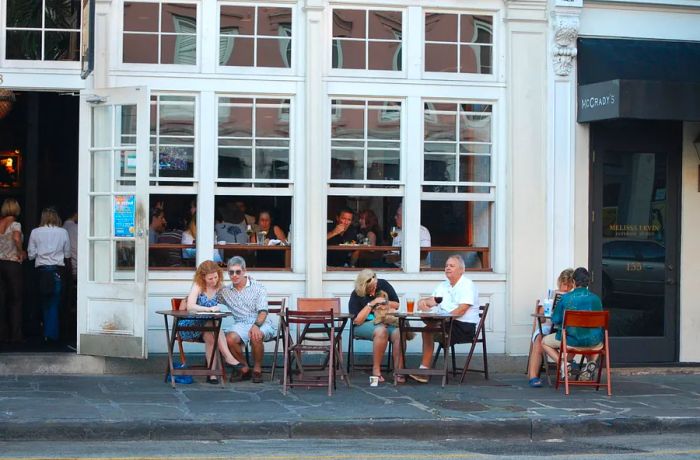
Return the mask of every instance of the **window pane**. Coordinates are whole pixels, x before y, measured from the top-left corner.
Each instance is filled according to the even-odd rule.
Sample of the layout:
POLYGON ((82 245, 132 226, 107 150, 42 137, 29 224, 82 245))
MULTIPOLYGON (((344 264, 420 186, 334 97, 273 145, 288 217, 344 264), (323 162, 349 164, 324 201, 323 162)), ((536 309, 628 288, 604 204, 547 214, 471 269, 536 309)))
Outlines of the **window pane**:
POLYGON ((338 56, 334 60, 334 68, 355 69, 365 69, 365 41, 360 41, 334 40, 334 49, 338 56))
POLYGON ((491 117, 487 115, 485 116, 474 114, 474 115, 460 116, 460 140, 464 141, 491 142, 491 117))
MULTIPOLYGON (((400 140, 400 111, 392 108, 387 108, 387 110, 368 110, 368 126, 367 135, 368 139, 383 139, 400 140)), ((398 107, 400 110, 400 105, 398 107)))
MULTIPOLYGON (((42 0, 8 0, 7 5, 7 16, 6 23, 7 27, 28 27, 41 28, 42 0)), ((11 43, 11 42, 8 36, 8 42, 11 43)))
POLYGON ((258 107, 256 110, 256 137, 289 137, 289 127, 288 120, 283 117, 280 108, 270 107, 258 107))
POLYGON ((160 136, 194 136, 194 104, 182 105, 161 103, 159 109, 159 132, 160 136))
POLYGON ((339 115, 332 125, 332 138, 353 139, 364 139, 365 131, 364 126, 364 109, 349 109, 344 107, 339 109, 339 115))
POLYGON ((281 179, 289 179, 289 153, 287 150, 279 149, 264 149, 258 148, 256 151, 256 178, 281 179))
POLYGON ((490 16, 476 16, 463 14, 460 19, 461 23, 460 33, 461 43, 492 43, 492 30, 493 18, 490 16))
POLYGON ((257 46, 257 67, 270 67, 289 68, 291 65, 291 40, 287 38, 282 39, 258 39, 257 46))
POLYGON ((222 37, 221 41, 222 45, 220 49, 220 64, 227 66, 245 66, 249 67, 254 65, 254 38, 226 37, 222 37))
POLYGON ((265 36, 279 36, 283 34, 280 30, 281 29, 289 30, 289 34, 291 35, 292 12, 290 8, 280 8, 258 7, 258 25, 257 34, 265 36))
POLYGON ((220 21, 220 32, 223 36, 225 34, 238 35, 254 35, 254 25, 255 7, 225 6, 221 6, 220 21))
POLYGON ((460 46, 461 59, 460 64, 460 72, 463 73, 490 74, 492 71, 492 61, 491 57, 492 49, 490 46, 471 45, 460 46))
POLYGON ((156 3, 124 2, 124 31, 139 32, 158 32, 158 11, 159 5, 156 3))
POLYGON ((50 32, 45 32, 45 41, 44 60, 65 61, 79 61, 80 37, 80 32, 50 32))
POLYGON ((460 155, 460 174, 459 181, 466 182, 490 182, 490 156, 482 156, 460 155))
POLYGON ((71 29, 75 30, 80 28, 80 0, 46 0, 45 3, 46 8, 45 13, 45 28, 64 29, 71 29))
POLYGON ((399 11, 369 11, 368 14, 369 39, 390 39, 392 40, 401 39, 402 35, 402 13, 399 11))
POLYGON ((197 10, 196 5, 190 4, 171 4, 165 3, 162 6, 161 21, 161 32, 170 33, 196 33, 196 16, 197 10))
POLYGON ((457 42, 457 19, 458 15, 454 14, 430 13, 426 13, 425 18, 425 40, 430 41, 457 42))
POLYGON ((333 149, 331 153, 331 179, 342 179, 363 180, 364 164, 364 150, 347 150, 333 149))
POLYGON ((366 38, 366 28, 365 24, 366 18, 366 10, 355 10, 333 9, 333 37, 360 38, 366 38))
POLYGON ((401 42, 374 42, 370 41, 368 44, 369 48, 369 54, 368 58, 370 70, 389 70, 400 71, 402 67, 401 62, 401 42))
POLYGON ((425 140, 433 140, 456 141, 456 114, 442 113, 440 114, 432 114, 426 115, 425 121, 424 134, 425 140))
POLYGON ((166 35, 161 37, 161 64, 167 64, 196 65, 196 35, 166 35))
POLYGON ((424 151, 428 153, 432 152, 439 153, 455 153, 456 147, 456 143, 450 143, 446 142, 440 143, 430 143, 426 142, 424 145, 424 151))
POLYGON ((221 178, 252 178, 252 149, 240 148, 219 148, 218 175, 221 178))
POLYGON ((455 181, 455 155, 424 155, 424 181, 455 181))
POLYGON ((143 63, 158 64, 158 35, 130 34, 123 34, 123 63, 143 63))
POLYGON ((368 150, 368 179, 373 180, 400 180, 400 151, 396 150, 368 150))
POLYGON ((425 48, 425 70, 433 72, 457 72, 457 45, 434 44, 426 43, 425 48))
POLYGON ((193 177, 194 149, 190 147, 161 146, 159 149, 159 176, 164 177, 193 177))
POLYGON ((6 56, 7 59, 29 60, 41 60, 41 31, 7 31, 6 56))
POLYGON ((218 132, 219 136, 242 137, 252 137, 252 106, 243 107, 239 106, 233 106, 219 105, 219 128, 218 132))

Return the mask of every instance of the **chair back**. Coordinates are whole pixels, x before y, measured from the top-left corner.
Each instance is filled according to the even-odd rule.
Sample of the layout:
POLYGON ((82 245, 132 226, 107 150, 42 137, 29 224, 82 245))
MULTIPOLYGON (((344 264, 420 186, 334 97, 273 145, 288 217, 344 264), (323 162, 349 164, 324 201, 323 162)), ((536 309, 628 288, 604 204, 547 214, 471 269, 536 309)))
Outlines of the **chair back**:
POLYGON ((334 313, 332 309, 323 311, 319 310, 308 311, 292 310, 286 310, 284 314, 287 324, 306 324, 304 325, 316 324, 333 327, 333 323, 334 313))
POLYGON ((486 303, 486 304, 479 307, 480 312, 479 315, 480 319, 475 331, 475 336, 476 342, 481 342, 485 340, 485 331, 484 327, 490 305, 490 303, 486 303))
POLYGON ((563 327, 602 328, 606 330, 608 329, 609 319, 609 311, 586 311, 568 310, 564 312, 563 327))
POLYGON ((272 314, 283 314, 285 310, 286 304, 286 298, 283 298, 279 300, 268 300, 268 312, 272 314))
POLYGON ((297 311, 326 311, 331 309, 335 315, 340 313, 340 298, 336 297, 331 298, 297 298, 297 311))
POLYGON ((186 303, 187 299, 185 298, 171 298, 171 309, 174 310, 186 310, 186 303))

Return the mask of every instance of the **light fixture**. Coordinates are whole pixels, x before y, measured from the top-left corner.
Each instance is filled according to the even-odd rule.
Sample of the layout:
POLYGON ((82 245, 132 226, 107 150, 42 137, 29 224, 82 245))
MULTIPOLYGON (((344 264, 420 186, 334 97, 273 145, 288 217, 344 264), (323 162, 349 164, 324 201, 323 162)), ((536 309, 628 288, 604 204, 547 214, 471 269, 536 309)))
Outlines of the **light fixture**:
POLYGON ((698 134, 694 141, 693 142, 694 147, 696 151, 696 155, 698 156, 699 165, 698 163, 698 192, 700 192, 700 133, 698 133, 698 134))
POLYGON ((12 109, 13 105, 16 100, 15 95, 12 90, 4 89, 0 89, 0 120, 6 117, 12 109))

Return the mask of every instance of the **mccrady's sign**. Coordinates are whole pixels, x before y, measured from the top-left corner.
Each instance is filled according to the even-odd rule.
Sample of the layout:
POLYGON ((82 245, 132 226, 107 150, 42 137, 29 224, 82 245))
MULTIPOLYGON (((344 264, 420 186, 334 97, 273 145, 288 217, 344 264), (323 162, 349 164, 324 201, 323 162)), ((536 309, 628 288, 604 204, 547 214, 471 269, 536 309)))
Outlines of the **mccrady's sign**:
POLYGON ((578 122, 586 122, 616 118, 620 115, 620 80, 612 80, 610 81, 578 86, 578 107, 577 118, 578 122))

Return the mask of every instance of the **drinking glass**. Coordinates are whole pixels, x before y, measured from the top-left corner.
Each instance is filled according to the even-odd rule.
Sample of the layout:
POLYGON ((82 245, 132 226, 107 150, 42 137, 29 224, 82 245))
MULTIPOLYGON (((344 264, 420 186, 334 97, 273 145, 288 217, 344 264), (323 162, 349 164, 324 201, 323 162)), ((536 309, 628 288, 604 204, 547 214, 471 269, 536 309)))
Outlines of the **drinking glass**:
POLYGON ((258 246, 259 245, 264 245, 265 243, 266 232, 260 231, 262 232, 257 232, 256 237, 258 246))
POLYGON ((406 299, 406 303, 407 313, 413 313, 414 311, 415 300, 411 297, 406 299))
POLYGON ((392 238, 396 238, 398 235, 398 227, 394 226, 392 226, 390 231, 390 235, 392 238))

